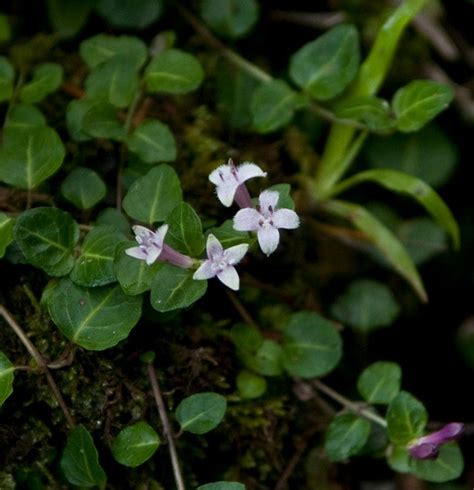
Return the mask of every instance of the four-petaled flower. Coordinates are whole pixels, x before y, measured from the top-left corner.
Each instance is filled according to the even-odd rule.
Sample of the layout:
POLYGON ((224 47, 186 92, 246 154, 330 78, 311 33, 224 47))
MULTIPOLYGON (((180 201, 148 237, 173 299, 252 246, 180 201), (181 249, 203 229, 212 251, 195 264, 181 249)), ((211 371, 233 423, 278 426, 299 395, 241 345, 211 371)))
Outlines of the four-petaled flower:
POLYGON ((279 197, 279 192, 267 190, 262 192, 259 197, 259 204, 256 209, 252 208, 247 208, 239 210, 234 218, 234 229, 240 231, 256 231, 259 244, 261 249, 267 256, 274 252, 278 245, 279 241, 279 228, 286 229, 296 229, 299 225, 299 220, 298 216, 293 210, 287 209, 277 209, 279 197))
POLYGON ((125 250, 125 253, 130 256, 141 260, 145 260, 148 266, 149 265, 153 264, 158 258, 162 252, 164 245, 164 239, 168 229, 168 225, 165 224, 161 226, 154 232, 140 225, 133 226, 133 230, 135 234, 135 238, 139 245, 138 247, 133 247, 125 250))
POLYGON ((253 177, 264 177, 268 174, 262 170, 258 165, 250 162, 245 162, 236 167, 230 158, 228 163, 220 166, 209 175, 209 180, 216 185, 217 196, 223 205, 227 207, 231 206, 234 199, 242 208, 251 205, 250 197, 244 182, 253 177))
POLYGON ((203 262, 193 275, 193 278, 199 280, 205 280, 216 276, 225 285, 234 290, 238 290, 240 281, 238 274, 234 266, 244 257, 248 249, 248 244, 241 244, 225 249, 219 241, 213 234, 209 234, 206 246, 208 259, 203 262))
POLYGON ((446 425, 438 431, 432 433, 428 435, 420 437, 408 445, 408 450, 409 454, 416 459, 435 459, 438 455, 440 446, 447 443, 458 439, 464 430, 464 424, 454 422, 446 425))

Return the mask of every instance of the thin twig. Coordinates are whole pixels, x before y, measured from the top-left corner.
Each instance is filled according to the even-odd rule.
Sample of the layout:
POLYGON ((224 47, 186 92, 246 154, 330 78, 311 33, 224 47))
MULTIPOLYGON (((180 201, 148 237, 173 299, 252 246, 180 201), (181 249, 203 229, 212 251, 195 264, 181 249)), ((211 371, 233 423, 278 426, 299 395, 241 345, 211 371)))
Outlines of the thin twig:
POLYGON ((59 389, 47 366, 46 362, 43 357, 33 344, 29 338, 7 309, 2 305, 0 303, 0 314, 5 320, 19 338, 30 354, 35 360, 41 370, 46 377, 51 390, 55 398, 63 412, 68 424, 71 428, 75 426, 75 422, 70 413, 59 389))
POLYGON ((256 329, 258 329, 257 323, 255 322, 250 314, 237 297, 234 293, 230 291, 226 291, 228 296, 231 301, 233 305, 244 321, 246 323, 256 329))
POLYGON ((163 430, 168 443, 169 452, 172 465, 175 482, 178 490, 185 490, 185 485, 180 466, 176 448, 174 435, 170 425, 166 410, 159 386, 155 371, 153 364, 149 363, 147 368, 148 370, 148 374, 152 387, 153 393, 161 421, 163 426, 163 430))

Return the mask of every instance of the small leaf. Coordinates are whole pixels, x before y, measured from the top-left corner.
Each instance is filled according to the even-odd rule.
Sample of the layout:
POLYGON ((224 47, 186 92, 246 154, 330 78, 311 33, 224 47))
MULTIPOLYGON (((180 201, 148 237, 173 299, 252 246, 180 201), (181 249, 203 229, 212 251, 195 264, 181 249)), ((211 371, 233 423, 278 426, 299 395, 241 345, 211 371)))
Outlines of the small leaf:
POLYGON ((334 109, 335 116, 340 119, 344 119, 353 120, 367 126, 370 130, 377 131, 382 131, 392 128, 396 123, 391 113, 390 106, 386 100, 373 96, 359 96, 361 97, 352 98, 343 101, 337 104, 334 109))
POLYGON ((75 343, 89 350, 104 350, 114 346, 127 337, 140 318, 142 300, 142 296, 126 296, 118 285, 95 288, 81 288, 67 279, 62 279, 54 288, 48 300, 48 308, 52 319, 66 337, 75 343))
POLYGON ((164 264, 156 273, 151 288, 151 304, 154 309, 162 313, 190 306, 204 295, 207 289, 207 281, 197 280, 193 280, 193 270, 180 268, 169 264, 164 264))
POLYGON ((199 87, 204 77, 204 73, 201 65, 197 58, 190 54, 177 49, 169 49, 156 56, 147 67, 145 71, 145 80, 147 87, 150 92, 160 92, 180 94, 186 93, 194 90, 199 87))
POLYGON ((394 234, 362 206, 342 201, 331 200, 324 203, 325 207, 330 213, 348 220, 355 227, 364 233, 383 254, 386 259, 397 272, 404 277, 417 293, 422 300, 426 302, 427 296, 421 278, 406 250, 394 234))
POLYGON ((97 173, 90 169, 83 167, 75 167, 61 184, 61 192, 66 199, 74 204, 78 208, 84 210, 91 209, 106 196, 107 190, 105 183, 97 173))
POLYGON ((410 456, 408 450, 406 446, 390 446, 387 455, 387 462, 390 468, 397 472, 404 473, 410 473, 410 456))
POLYGON ((379 361, 372 364, 365 369, 358 378, 357 387, 359 392, 368 403, 373 404, 389 404, 395 396, 399 393, 402 373, 400 366, 396 363, 379 361))
POLYGON ((42 269, 52 276, 64 276, 72 269, 74 263, 73 250, 79 238, 79 228, 77 224, 68 213, 56 208, 39 207, 22 213, 17 219, 14 228, 14 237, 20 249, 29 263, 42 269))
POLYGON ((185 254, 196 257, 200 255, 204 249, 205 242, 202 230, 202 226, 200 218, 194 210, 189 204, 182 202, 175 207, 167 217, 167 222, 169 229, 166 238, 166 242, 172 247, 185 254))
POLYGON ((0 150, 0 180, 12 186, 31 190, 56 172, 63 162, 65 151, 64 145, 56 132, 52 128, 38 126, 25 128, 21 127, 12 126, 4 128, 3 141, 0 150))
POLYGON ((169 165, 162 164, 153 168, 145 175, 139 178, 133 183, 123 201, 123 206, 128 215, 132 218, 150 225, 158 221, 164 221, 172 210, 182 201, 182 193, 179 179, 176 173, 169 165))
POLYGON ((94 287, 106 285, 116 281, 113 264, 116 248, 125 238, 121 233, 108 226, 99 226, 92 229, 85 238, 81 248, 81 255, 77 259, 70 276, 72 281, 76 284, 87 287, 94 287))
POLYGON ((111 448, 113 456, 120 464, 129 467, 136 467, 142 464, 154 455, 160 444, 160 437, 150 425, 142 421, 123 429, 114 440, 111 448))
POLYGON ((456 479, 462 474, 464 467, 464 462, 462 453, 458 445, 454 443, 450 443, 442 446, 437 458, 432 460, 420 460, 413 458, 410 461, 410 470, 419 478, 431 482, 440 483, 456 479))
POLYGON ((417 131, 448 107, 454 96, 454 91, 450 86, 437 82, 429 80, 415 80, 397 91, 393 99, 393 109, 396 116, 398 129, 403 132, 408 132, 417 131))
POLYGON ((82 0, 81 2, 77 2, 77 0, 47 0, 47 8, 49 20, 53 28, 61 37, 68 38, 75 36, 81 29, 87 21, 96 0, 82 0))
POLYGON ((320 100, 328 100, 340 94, 354 79, 357 73, 360 58, 358 33, 355 27, 351 25, 340 25, 335 27, 315 40, 305 45, 290 58, 290 75, 292 79, 298 86, 306 91, 313 97, 320 100))
POLYGON ((233 228, 233 220, 226 220, 223 224, 218 227, 209 229, 209 233, 213 234, 221 243, 224 248, 228 248, 232 246, 244 243, 251 243, 255 240, 248 232, 244 232, 238 231, 233 228))
POLYGON ((297 94, 283 80, 272 80, 272 81, 261 85, 254 93, 252 97, 251 108, 254 128, 261 133, 270 133, 287 125, 294 116, 294 112, 297 106, 297 94))
POLYGON ((13 88, 15 73, 13 66, 7 58, 3 56, 0 56, 0 102, 7 101, 12 97, 13 93, 13 88))
POLYGON ((60 463, 61 468, 70 484, 86 488, 97 486, 104 489, 107 477, 99 462, 97 449, 91 436, 84 426, 78 425, 71 430, 60 463))
POLYGON ((283 330, 283 365, 290 375, 305 378, 321 376, 333 370, 339 362, 342 352, 342 341, 339 334, 331 323, 316 313, 302 311, 292 315, 283 330))
POLYGON ((220 424, 224 417, 227 405, 226 399, 221 395, 211 392, 199 393, 186 398, 179 404, 176 410, 176 418, 183 431, 188 431, 195 434, 204 434, 214 429, 220 424))
POLYGON ((42 113, 39 109, 32 105, 23 104, 19 104, 12 107, 8 114, 8 118, 5 126, 12 127, 28 128, 38 126, 46 126, 46 119, 42 113))
POLYGON ((7 398, 11 395, 13 391, 14 371, 14 367, 7 357, 4 353, 0 351, 0 407, 3 405, 7 398))
POLYGON ((92 107, 100 102, 86 99, 88 98, 84 97, 77 100, 73 100, 66 106, 66 123, 69 134, 72 140, 80 142, 81 141, 86 141, 92 139, 91 136, 83 131, 83 120, 85 115, 92 107))
POLYGON ((263 337, 259 330, 253 328, 246 324, 240 323, 232 327, 231 332, 231 338, 237 349, 254 354, 256 353, 258 349, 262 346, 263 341, 263 337))
POLYGON ((0 212, 0 258, 3 256, 7 247, 13 240, 13 230, 14 220, 5 214, 0 212))
POLYGON ((117 27, 143 29, 156 21, 161 15, 163 8, 163 4, 162 0, 99 0, 97 7, 99 14, 105 18, 111 24, 117 27))
POLYGON ((259 397, 263 395, 267 388, 267 383, 265 378, 251 372, 252 371, 244 370, 238 374, 236 381, 237 388, 241 397, 245 399, 254 399, 259 397))
POLYGON ((209 483, 198 487, 197 490, 244 490, 247 488, 243 484, 235 482, 219 481, 221 482, 209 483))
POLYGON ((176 158, 176 145, 174 137, 168 126, 157 120, 148 119, 144 121, 134 130, 132 134, 127 137, 126 142, 130 150, 137 154, 145 163, 152 163, 174 161, 176 158))
POLYGON ((103 138, 121 141, 125 138, 126 134, 124 126, 117 118, 117 109, 110 104, 99 100, 88 104, 86 109, 82 108, 75 114, 76 118, 75 122, 75 133, 80 137, 79 141, 83 141, 82 133, 97 138, 103 138))
POLYGON ((259 13, 259 6, 256 0, 201 0, 200 15, 213 31, 223 36, 233 39, 241 37, 250 31, 257 21, 259 13))
POLYGON ((280 208, 284 208, 294 210, 295 206, 294 202, 291 196, 291 186, 288 184, 277 184, 269 187, 267 190, 270 190, 279 192, 279 197, 277 207, 280 208))
POLYGON ((337 298, 335 302, 331 307, 331 313, 337 320, 354 328, 355 329, 367 332, 392 324, 398 315, 400 309, 392 293, 388 287, 381 283, 376 281, 365 279, 361 279, 351 283, 343 295, 337 298))
POLYGON ((278 343, 270 339, 264 339, 259 347, 252 353, 242 350, 238 350, 238 354, 245 366, 254 371, 264 376, 280 376, 283 372, 283 349, 278 343))
POLYGON ((396 444, 405 445, 414 439, 422 435, 426 425, 428 418, 427 412, 423 404, 409 393, 402 390, 391 402, 388 408, 386 416, 388 427, 388 433, 390 440, 396 444))
POLYGON ((325 445, 324 447, 330 461, 342 461, 353 455, 357 454, 363 447, 369 438, 370 430, 370 423, 366 420, 354 414, 346 413, 334 417, 330 424, 326 434, 325 445))
POLYGON ((104 209, 98 214, 95 222, 97 225, 112 226, 115 230, 120 232, 124 234, 128 234, 130 230, 130 225, 127 219, 121 211, 115 208, 108 207, 104 209))
POLYGON ((48 95, 56 91, 62 83, 63 75, 63 69, 61 65, 54 63, 44 63, 34 68, 32 80, 24 85, 21 89, 19 94, 21 101, 28 104, 32 104, 40 102, 48 95))
POLYGON ((130 64, 135 70, 139 70, 145 62, 148 56, 146 44, 137 37, 127 36, 121 36, 117 37, 103 34, 99 34, 81 42, 80 47, 80 55, 91 69, 115 57, 122 57, 129 60, 130 64))

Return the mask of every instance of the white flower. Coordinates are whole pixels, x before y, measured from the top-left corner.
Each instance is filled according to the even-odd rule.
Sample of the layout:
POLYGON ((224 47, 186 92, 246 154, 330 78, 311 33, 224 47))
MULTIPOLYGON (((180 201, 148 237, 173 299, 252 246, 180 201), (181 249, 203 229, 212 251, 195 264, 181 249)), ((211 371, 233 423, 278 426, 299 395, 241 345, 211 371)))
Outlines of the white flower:
POLYGON ((145 260, 148 266, 155 262, 163 251, 165 236, 168 230, 168 225, 165 224, 161 226, 154 232, 142 226, 137 225, 132 227, 136 236, 135 237, 139 245, 138 247, 133 247, 125 250, 125 253, 130 256, 141 260, 145 260))
POLYGON ((268 174, 262 170, 258 165, 250 162, 245 162, 236 167, 230 158, 228 163, 220 166, 209 175, 209 180, 216 185, 217 195, 222 204, 227 207, 231 206, 238 188, 247 180, 254 177, 264 177, 268 174))
POLYGON ((209 234, 206 244, 208 259, 203 262, 193 275, 193 279, 202 280, 209 279, 216 276, 225 285, 234 290, 239 290, 239 276, 234 266, 244 257, 248 249, 248 244, 242 244, 234 246, 224 250, 223 246, 213 234, 209 234))
POLYGON ((234 218, 234 229, 240 231, 256 231, 259 244, 261 249, 267 256, 274 252, 278 245, 280 237, 278 229, 296 229, 299 225, 299 219, 297 214, 293 211, 289 209, 277 209, 279 197, 279 192, 267 190, 262 192, 259 197, 259 205, 257 209, 249 208, 242 209, 238 211, 234 218))

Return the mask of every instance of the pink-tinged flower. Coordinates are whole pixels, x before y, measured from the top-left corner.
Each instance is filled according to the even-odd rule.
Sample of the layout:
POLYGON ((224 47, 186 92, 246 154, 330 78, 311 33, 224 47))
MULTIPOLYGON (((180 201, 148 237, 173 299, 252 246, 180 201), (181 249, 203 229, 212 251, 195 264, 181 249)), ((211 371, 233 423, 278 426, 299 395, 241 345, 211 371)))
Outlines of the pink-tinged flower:
POLYGON ((410 455, 417 459, 435 459, 438 455, 440 446, 447 443, 458 439, 461 435, 464 429, 464 425, 461 423, 457 423, 453 422, 446 425, 438 431, 432 433, 421 437, 409 444, 408 449, 410 455))
POLYGON ((247 208, 239 210, 234 218, 234 229, 240 231, 256 231, 259 244, 262 251, 268 256, 275 251, 279 242, 279 229, 296 229, 299 225, 299 217, 293 210, 287 209, 278 209, 279 192, 267 190, 261 193, 259 197, 259 204, 256 209, 252 208, 247 208))
POLYGON ((220 166, 209 175, 209 180, 216 185, 217 195, 223 206, 230 207, 234 199, 240 207, 247 207, 251 206, 251 200, 247 189, 244 183, 249 179, 256 177, 264 177, 268 174, 262 170, 258 165, 250 162, 245 162, 236 166, 230 158, 228 163, 220 166))
POLYGON ((209 234, 206 246, 208 259, 204 261, 194 274, 193 278, 197 280, 206 280, 216 276, 225 285, 234 290, 238 290, 240 281, 238 274, 234 266, 244 257, 248 249, 248 244, 241 244, 225 249, 219 241, 213 234, 209 234))
POLYGON ((132 228, 135 234, 135 238, 139 245, 138 247, 133 247, 125 250, 126 254, 135 258, 146 261, 147 265, 153 264, 157 259, 168 262, 179 267, 186 268, 190 268, 193 264, 193 260, 189 257, 180 253, 163 242, 168 229, 168 225, 164 224, 154 232, 142 226, 137 225, 132 228))

